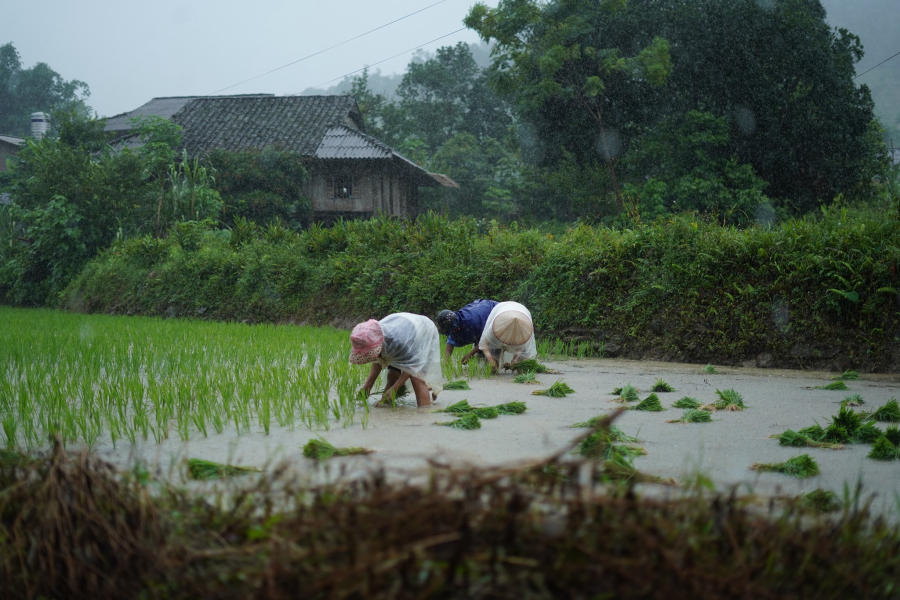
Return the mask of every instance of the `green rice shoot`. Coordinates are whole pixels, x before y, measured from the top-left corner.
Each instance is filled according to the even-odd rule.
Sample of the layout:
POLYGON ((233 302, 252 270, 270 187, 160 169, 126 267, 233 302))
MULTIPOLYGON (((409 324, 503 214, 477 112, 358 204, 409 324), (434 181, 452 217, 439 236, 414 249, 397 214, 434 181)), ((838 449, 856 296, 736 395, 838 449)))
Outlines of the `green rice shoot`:
POLYGON ((673 387, 665 381, 661 379, 657 379, 651 389, 652 392, 670 392, 675 391, 673 387))
POLYGON ((816 386, 816 389, 820 389, 834 391, 849 390, 848 386, 842 381, 838 380, 823 386, 816 386))
POLYGON ((467 430, 481 429, 481 424, 477 415, 473 412, 468 412, 449 422, 440 422, 436 424, 453 428, 467 430))
POLYGON ((716 374, 718 373, 716 369, 713 365, 709 364, 706 364, 703 370, 705 374, 716 374))
POLYGON ((806 478, 815 476, 819 474, 819 467, 817 463, 813 458, 806 454, 802 454, 791 458, 784 462, 780 463, 757 463, 750 467, 754 470, 768 472, 776 472, 797 478, 806 478))
POLYGON ((841 403, 841 407, 849 406, 850 407, 856 407, 861 406, 865 403, 862 397, 858 394, 854 394, 845 398, 841 403))
POLYGON ((872 459, 886 461, 892 460, 900 458, 900 449, 887 438, 886 436, 882 435, 873 444, 872 448, 867 456, 872 459))
POLYGON ((855 380, 859 379, 859 373, 854 370, 845 370, 842 374, 832 377, 833 380, 855 380))
POLYGON ((638 390, 633 386, 629 384, 627 384, 618 390, 618 397, 619 401, 628 403, 640 401, 639 400, 638 390))
POLYGON ((445 390, 471 390, 471 388, 466 380, 457 380, 446 382, 443 386, 445 390))
POLYGON ((541 363, 534 359, 525 359, 513 364, 506 365, 507 368, 515 372, 519 373, 531 371, 535 373, 557 374, 561 371, 554 370, 541 363))
POLYGON ((494 406, 501 415, 516 415, 523 414, 526 410, 526 403, 519 401, 515 401, 494 406))
POLYGON ((258 472, 260 472, 260 469, 251 467, 244 467, 218 463, 202 459, 194 458, 187 459, 187 471, 189 478, 196 480, 209 480, 242 475, 258 472))
POLYGON ((565 397, 567 394, 574 393, 573 389, 561 380, 556 380, 549 388, 538 390, 532 392, 533 395, 540 395, 557 398, 565 397))
POLYGON ((875 410, 870 416, 871 419, 881 422, 900 422, 900 406, 896 399, 892 398, 882 406, 875 410))
POLYGON ((777 436, 780 445, 791 447, 812 447, 836 449, 843 448, 842 444, 820 441, 821 438, 815 439, 794 430, 788 429, 777 436))
POLYGON ((462 400, 447 406, 447 407, 436 412, 445 412, 449 413, 462 414, 470 412, 474 409, 469 403, 467 399, 462 400))
POLYGON ((643 400, 640 403, 633 407, 633 410, 658 412, 665 410, 658 397, 655 393, 652 393, 643 400))
POLYGON ((719 398, 715 401, 714 406, 717 410, 728 410, 739 411, 744 409, 745 407, 741 394, 733 389, 719 390, 717 388, 716 393, 719 398))
POLYGON ((680 419, 666 421, 672 423, 704 423, 712 421, 712 417, 709 411, 697 409, 686 409, 680 419))
POLYGON ((515 383, 520 383, 527 384, 538 383, 536 377, 536 373, 533 371, 525 371, 518 374, 514 376, 513 381, 515 383))
POLYGON ((827 513, 836 511, 841 508, 841 502, 834 492, 818 488, 808 493, 798 496, 798 503, 800 507, 809 511, 817 513, 827 513))
POLYGON ((303 454, 305 457, 317 460, 322 460, 337 456, 345 456, 367 454, 373 452, 369 449, 358 447, 336 447, 322 438, 312 438, 303 446, 303 454))
POLYGON ((691 397, 686 396, 673 403, 673 408, 690 409, 698 409, 701 407, 701 403, 697 400, 691 397))

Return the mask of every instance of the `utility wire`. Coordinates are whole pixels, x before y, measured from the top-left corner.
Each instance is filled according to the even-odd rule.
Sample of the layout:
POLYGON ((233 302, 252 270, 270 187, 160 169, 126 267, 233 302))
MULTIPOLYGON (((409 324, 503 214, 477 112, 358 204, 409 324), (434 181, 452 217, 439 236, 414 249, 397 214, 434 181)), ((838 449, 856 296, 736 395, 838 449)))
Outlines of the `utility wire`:
POLYGON ((322 54, 368 35, 429 9, 437 5, 447 1, 448 0, 440 0, 420 9, 352 37, 328 47, 309 54, 285 64, 260 74, 251 77, 217 90, 213 93, 218 93, 241 85, 250 81, 261 78, 285 68, 322 54))
POLYGON ((854 79, 862 76, 898 56, 900 56, 900 51, 896 52, 896 53, 863 72, 855 76, 854 79))
POLYGON ((435 42, 465 30, 467 28, 463 27, 433 39, 429 41, 386 58, 378 61, 374 63, 368 64, 360 68, 329 80, 320 84, 315 87, 321 87, 335 81, 341 80, 349 76, 353 75, 371 67, 375 66, 422 48, 435 42))

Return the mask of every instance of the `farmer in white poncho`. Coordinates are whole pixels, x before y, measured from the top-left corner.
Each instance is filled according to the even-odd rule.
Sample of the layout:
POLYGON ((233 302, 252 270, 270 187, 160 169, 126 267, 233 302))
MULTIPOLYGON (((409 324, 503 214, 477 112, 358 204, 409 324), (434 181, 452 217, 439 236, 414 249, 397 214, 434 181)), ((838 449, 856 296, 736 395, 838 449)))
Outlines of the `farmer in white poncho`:
POLYGON ((488 315, 478 346, 495 372, 504 364, 514 364, 522 360, 533 358, 537 355, 533 324, 530 311, 524 305, 511 301, 499 302, 488 315), (508 354, 509 360, 505 360, 508 354))
POLYGON ((349 359, 352 364, 373 363, 369 375, 362 388, 367 397, 383 368, 388 368, 386 385, 381 400, 376 406, 390 406, 407 380, 411 381, 418 407, 430 406, 442 389, 442 374, 440 360, 440 340, 437 328, 431 319, 422 315, 402 312, 388 315, 379 321, 372 319, 356 325, 350 334, 351 350, 349 359))

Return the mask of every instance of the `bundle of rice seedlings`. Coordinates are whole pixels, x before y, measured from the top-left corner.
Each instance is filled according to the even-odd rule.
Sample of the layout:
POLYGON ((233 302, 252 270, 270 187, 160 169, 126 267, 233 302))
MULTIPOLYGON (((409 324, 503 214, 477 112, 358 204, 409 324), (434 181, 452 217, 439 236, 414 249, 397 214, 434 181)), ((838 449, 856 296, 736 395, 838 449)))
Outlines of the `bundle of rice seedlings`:
POLYGON ((518 374, 513 378, 513 382, 518 383, 537 383, 536 375, 534 371, 526 371, 518 374))
POLYGON ((494 407, 501 415, 521 414, 526 411, 526 406, 524 402, 515 401, 494 406, 494 407))
POLYGON ((838 414, 833 417, 830 425, 825 431, 825 438, 831 441, 848 442, 856 438, 856 435, 862 423, 862 418, 849 407, 841 407, 838 414), (830 438, 846 435, 846 439, 832 439, 830 438))
POLYGON ((599 430, 585 437, 575 450, 576 454, 589 458, 599 458, 605 460, 615 460, 627 462, 630 465, 632 457, 646 454, 646 450, 640 447, 619 445, 613 443, 615 440, 608 430, 599 430))
POLYGON ((481 428, 481 424, 477 415, 473 411, 462 415, 453 421, 436 423, 436 424, 464 430, 473 430, 481 428))
POLYGON ((805 478, 814 476, 819 474, 819 467, 815 460, 806 454, 803 454, 792 458, 782 463, 757 463, 751 466, 751 469, 759 471, 779 472, 797 478, 805 478))
POLYGON ((472 412, 480 419, 493 419, 498 418, 500 414, 497 408, 488 406, 490 407, 484 407, 474 408, 472 412))
POLYGON ((367 454, 374 452, 366 448, 356 447, 336 447, 325 440, 320 438, 313 438, 308 441, 303 448, 303 454, 305 457, 317 460, 322 460, 330 458, 334 456, 343 456, 367 454))
POLYGON ((815 441, 823 441, 825 433, 823 428, 817 424, 815 425, 800 429, 797 433, 815 441))
POLYGON ((707 364, 704 368, 704 372, 708 374, 717 374, 717 370, 716 369, 713 365, 709 364, 707 364))
POLYGON ((675 390, 671 385, 661 379, 657 379, 650 391, 657 392, 671 392, 675 390))
POLYGON ((633 408, 634 410, 651 411, 657 412, 664 410, 656 393, 652 393, 633 408))
POLYGON ((835 511, 841 509, 841 503, 837 496, 834 492, 818 488, 808 493, 798 497, 800 507, 807 510, 818 513, 825 513, 835 511))
POLYGON ((896 426, 891 426, 886 429, 884 433, 885 437, 895 445, 900 447, 900 429, 896 426))
POLYGON ((812 438, 799 432, 788 429, 777 436, 780 445, 794 447, 813 447, 837 449, 844 447, 841 444, 831 443, 812 438))
POLYGON ((697 399, 686 396, 673 403, 673 407, 677 408, 688 409, 696 409, 700 408, 701 404, 697 399))
POLYGON ((200 480, 208 480, 247 474, 255 472, 260 472, 260 469, 252 467, 243 467, 218 463, 202 459, 192 458, 187 460, 187 467, 188 475, 191 479, 200 480))
POLYGON ((724 410, 739 411, 745 408, 741 394, 734 389, 718 390, 717 388, 716 393, 720 398, 713 404, 717 410, 724 410))
POLYGON ((446 390, 469 390, 471 389, 467 381, 463 380, 457 380, 445 383, 443 387, 446 390))
POLYGON ((897 446, 890 441, 886 436, 882 435, 874 443, 871 450, 867 456, 873 459, 887 461, 900 458, 900 451, 897 446))
POLYGON ((443 409, 437 412, 444 412, 457 414, 461 414, 471 412, 473 408, 466 399, 465 399, 449 405, 443 409))
POLYGON ((832 377, 833 380, 855 380, 859 378, 859 373, 854 370, 846 370, 840 375, 832 377))
POLYGON ((841 403, 841 407, 849 406, 852 407, 860 406, 864 404, 863 398, 859 394, 855 394, 845 398, 841 403))
POLYGON ((638 392, 636 388, 630 384, 626 384, 623 388, 617 388, 613 393, 619 396, 618 400, 622 402, 635 402, 639 400, 638 392))
POLYGON ((680 419, 670 420, 666 422, 673 423, 694 423, 711 422, 712 420, 710 412, 704 410, 694 409, 687 409, 680 419))
POLYGON ((892 399, 872 413, 871 418, 880 422, 900 422, 900 406, 895 398, 892 399))
POLYGON ((561 380, 556 380, 548 389, 536 390, 531 393, 534 395, 541 395, 558 398, 563 397, 570 393, 574 393, 574 390, 561 380))
POLYGON ((871 422, 866 422, 859 426, 854 435, 854 441, 861 443, 874 443, 878 438, 883 436, 883 432, 871 422))
POLYGON ((835 390, 845 390, 849 389, 846 384, 842 381, 835 381, 824 386, 817 386, 813 389, 821 389, 834 391, 835 390))
POLYGON ((531 371, 537 373, 559 374, 561 372, 559 371, 551 369, 534 359, 526 359, 513 364, 506 364, 505 367, 518 373, 531 371))

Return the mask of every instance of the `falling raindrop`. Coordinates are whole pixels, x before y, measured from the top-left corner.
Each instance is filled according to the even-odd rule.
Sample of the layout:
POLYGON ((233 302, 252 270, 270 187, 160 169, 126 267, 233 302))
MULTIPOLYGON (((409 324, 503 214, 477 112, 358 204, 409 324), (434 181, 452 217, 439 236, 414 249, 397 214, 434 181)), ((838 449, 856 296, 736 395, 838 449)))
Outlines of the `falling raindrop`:
POLYGON ((609 161, 617 158, 621 151, 621 140, 618 131, 614 129, 605 129, 600 132, 596 144, 597 149, 604 161, 609 161))

